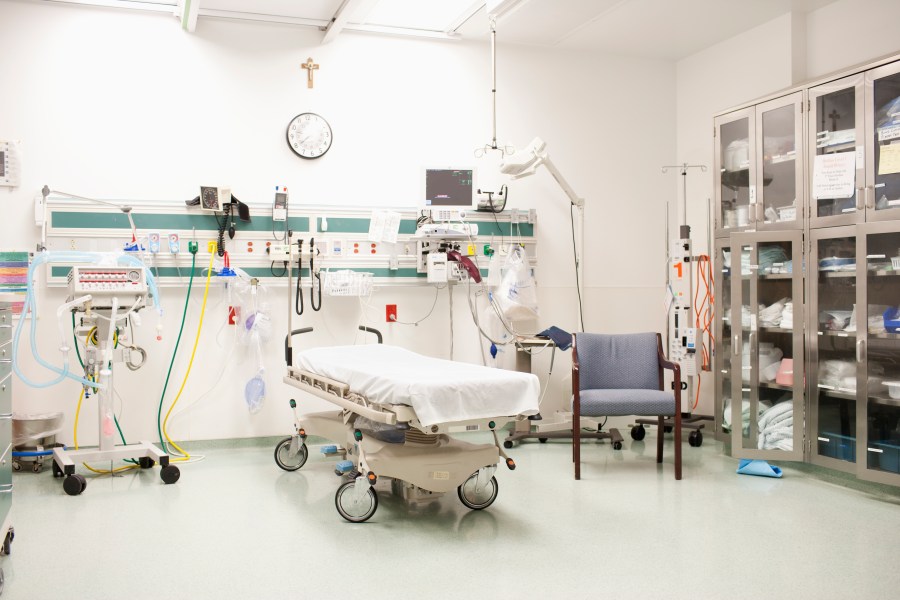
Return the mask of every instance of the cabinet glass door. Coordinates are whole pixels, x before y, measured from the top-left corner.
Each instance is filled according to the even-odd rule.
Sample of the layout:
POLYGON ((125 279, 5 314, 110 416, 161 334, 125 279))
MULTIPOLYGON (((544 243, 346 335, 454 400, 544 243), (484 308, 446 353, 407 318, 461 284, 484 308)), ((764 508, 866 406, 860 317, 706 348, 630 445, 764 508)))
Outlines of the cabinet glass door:
POLYGON ((755 135, 755 108, 747 108, 715 119, 717 145, 715 170, 715 181, 717 197, 716 237, 726 236, 729 232, 749 229, 755 227, 756 211, 754 206, 756 202, 755 135))
POLYGON ((756 117, 758 136, 756 147, 756 162, 759 166, 756 184, 757 193, 756 214, 757 230, 774 229, 800 229, 803 223, 802 201, 803 197, 803 154, 801 109, 802 93, 798 92, 787 97, 773 100, 757 106, 756 117))
POLYGON ((855 470, 857 443, 856 425, 858 364, 857 360, 858 322, 856 310, 858 289, 857 280, 857 226, 812 230, 810 260, 811 269, 808 319, 810 366, 808 375, 811 406, 810 438, 814 441, 811 448, 811 459, 814 463, 847 471, 855 470))
POLYGON ((900 65, 892 64, 871 71, 866 74, 866 127, 868 136, 867 145, 870 158, 867 165, 867 185, 865 191, 866 217, 867 221, 900 219, 900 65))
POLYGON ((810 106, 809 119, 810 161, 809 165, 810 197, 809 217, 811 228, 855 223, 864 221, 864 165, 864 124, 863 75, 861 74, 809 89, 810 106))
POLYGON ((866 257, 865 269, 866 288, 861 296, 866 307, 866 335, 863 380, 865 402, 861 402, 857 414, 859 437, 862 443, 858 444, 858 463, 860 477, 895 485, 900 484, 900 234, 897 223, 865 225, 865 237, 861 235, 866 257))
POLYGON ((803 410, 803 306, 802 233, 798 232, 738 233, 732 236, 732 247, 741 249, 742 256, 731 258, 741 262, 741 277, 734 276, 732 286, 732 315, 741 314, 740 329, 736 320, 732 326, 741 334, 734 336, 741 346, 734 348, 733 360, 735 375, 731 407, 733 428, 732 453, 735 457, 798 460, 803 458, 802 438, 803 410), (737 379, 736 372, 738 363, 741 367, 741 379, 737 379))
POLYGON ((715 390, 715 432, 717 440, 725 442, 728 447, 731 436, 731 412, 732 383, 731 368, 732 341, 731 282, 731 248, 729 238, 716 240, 715 275, 715 287, 719 295, 716 308, 716 313, 714 362, 716 386, 715 390))

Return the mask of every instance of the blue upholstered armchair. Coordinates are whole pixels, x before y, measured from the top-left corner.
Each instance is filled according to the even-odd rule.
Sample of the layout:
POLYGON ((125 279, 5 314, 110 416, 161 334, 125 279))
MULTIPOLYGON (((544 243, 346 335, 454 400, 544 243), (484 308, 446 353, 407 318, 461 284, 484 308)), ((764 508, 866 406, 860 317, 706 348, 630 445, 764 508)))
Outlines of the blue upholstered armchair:
MULTIPOLYGON (((576 480, 580 479, 580 417, 588 417, 633 415, 658 417, 657 463, 662 463, 664 418, 674 416, 675 452, 675 480, 681 480, 681 389, 680 366, 667 361, 663 353, 660 334, 650 333, 612 335, 579 333, 574 335, 573 352, 573 455, 576 480), (674 393, 663 389, 663 368, 674 372, 674 393)), ((623 439, 614 428, 610 433, 614 441, 623 439)))

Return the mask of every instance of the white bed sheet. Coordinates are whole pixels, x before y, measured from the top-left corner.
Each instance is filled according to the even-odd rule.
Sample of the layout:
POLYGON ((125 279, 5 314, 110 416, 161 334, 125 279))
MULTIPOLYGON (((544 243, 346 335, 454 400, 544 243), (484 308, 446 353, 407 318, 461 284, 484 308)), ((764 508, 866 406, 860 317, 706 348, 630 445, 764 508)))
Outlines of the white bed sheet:
POLYGON ((402 404, 412 406, 421 424, 428 426, 439 423, 506 416, 534 414, 538 412, 539 380, 535 375, 428 357, 394 346, 377 344, 370 345, 322 347, 304 350, 295 354, 296 365, 305 370, 349 384, 351 390, 363 395, 371 402, 383 404, 402 404))

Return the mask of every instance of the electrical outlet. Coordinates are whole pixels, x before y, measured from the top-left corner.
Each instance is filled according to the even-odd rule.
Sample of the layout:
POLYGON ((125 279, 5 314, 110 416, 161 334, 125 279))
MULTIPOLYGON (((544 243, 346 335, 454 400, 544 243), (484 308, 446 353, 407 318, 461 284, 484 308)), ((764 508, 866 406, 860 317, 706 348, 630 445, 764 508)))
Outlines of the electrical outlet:
POLYGON ((389 304, 385 306, 386 310, 386 322, 397 322, 397 304, 389 304))

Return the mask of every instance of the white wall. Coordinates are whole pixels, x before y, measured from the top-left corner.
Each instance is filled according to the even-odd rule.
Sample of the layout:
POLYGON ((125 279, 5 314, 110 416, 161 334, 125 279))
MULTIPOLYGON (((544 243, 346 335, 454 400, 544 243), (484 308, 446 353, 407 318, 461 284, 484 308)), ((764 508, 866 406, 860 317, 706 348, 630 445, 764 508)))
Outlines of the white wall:
MULTIPOLYGON (((268 202, 275 184, 289 185, 294 203, 377 206, 414 206, 422 165, 474 163, 489 184, 492 160, 474 161, 472 151, 490 139, 490 52, 486 44, 438 42, 347 34, 328 46, 319 46, 320 33, 290 26, 202 19, 195 34, 182 33, 175 18, 165 15, 12 0, 0 4, 0 64, 0 139, 21 139, 23 144, 23 185, 0 196, 7 208, 1 228, 3 249, 32 249, 38 238, 31 211, 32 198, 43 184, 82 195, 111 199, 151 199, 176 203, 194 195, 200 182, 228 182, 242 200, 268 202), (334 127, 335 144, 326 157, 313 162, 296 159, 283 142, 284 128, 295 114, 308 110, 324 114, 334 127), (312 91, 298 65, 310 55, 321 65, 312 91)), ((586 198, 585 325, 590 330, 620 331, 661 329, 663 205, 675 196, 670 181, 659 174, 659 166, 675 159, 675 68, 671 63, 501 45, 498 54, 498 134, 521 147, 537 134, 545 138, 554 161, 578 193, 586 198)), ((269 393, 264 411, 250 417, 242 403, 243 387, 253 370, 242 347, 232 352, 221 289, 213 289, 194 370, 180 402, 196 405, 173 422, 169 429, 176 439, 208 439, 280 434, 290 430, 289 388, 280 382, 283 360, 279 340, 286 328, 284 289, 271 289, 275 333, 265 348, 269 393)), ((434 356, 449 356, 447 292, 441 292, 435 314, 418 327, 383 324, 383 304, 399 303, 401 321, 426 315, 435 295, 431 288, 377 290, 366 310, 353 300, 337 299, 299 324, 317 327, 310 344, 352 343, 357 322, 386 329, 387 340, 434 356)), ((510 208, 538 208, 542 328, 554 324, 573 331, 576 327, 569 216, 565 197, 547 173, 510 184, 510 208)), ((136 340, 150 352, 147 366, 136 373, 118 368, 116 388, 123 399, 122 424, 129 439, 154 438, 157 403, 176 334, 184 290, 165 289, 164 340, 155 342, 155 317, 147 316, 136 340)), ((69 383, 38 391, 14 382, 14 409, 18 412, 66 411, 68 424, 60 439, 68 441, 78 387, 69 383)), ((478 363, 481 355, 462 290, 454 291, 455 358, 478 363)), ((185 335, 166 398, 172 398, 183 376, 198 317, 202 288, 195 287, 185 335)), ((548 399, 552 407, 564 402, 569 355, 558 358, 548 399)), ((55 325, 52 318, 40 318, 39 343, 46 358, 55 357, 55 325)), ((92 405, 87 405, 81 428, 82 441, 97 439, 92 405)), ((42 292, 39 309, 45 315, 62 301, 61 289, 42 292)), ((22 364, 31 377, 47 379, 34 365, 25 343, 22 364)), ((535 361, 537 372, 547 369, 547 355, 535 361)))
MULTIPOLYGON (((679 61, 676 65, 677 162, 708 165, 711 169, 702 176, 689 176, 688 204, 689 222, 693 229, 696 250, 706 249, 706 220, 708 199, 713 198, 713 115, 722 111, 802 82, 834 71, 900 51, 900 43, 893 28, 900 17, 900 3, 893 0, 841 0, 809 14, 787 14, 679 61)), ((699 412, 710 415, 713 410, 713 378, 710 373, 703 385, 699 412)))

